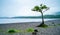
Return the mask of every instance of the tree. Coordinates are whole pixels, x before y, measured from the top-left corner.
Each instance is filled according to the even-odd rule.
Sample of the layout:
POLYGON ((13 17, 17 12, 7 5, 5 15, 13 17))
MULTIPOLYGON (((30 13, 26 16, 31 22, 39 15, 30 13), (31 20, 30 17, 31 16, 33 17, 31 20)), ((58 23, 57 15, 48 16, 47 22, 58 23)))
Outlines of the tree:
POLYGON ((41 6, 35 6, 32 10, 32 11, 36 11, 41 13, 42 19, 42 23, 39 25, 37 26, 39 27, 43 25, 44 25, 44 23, 43 12, 47 11, 47 10, 50 8, 45 5, 41 4, 39 5, 41 6))

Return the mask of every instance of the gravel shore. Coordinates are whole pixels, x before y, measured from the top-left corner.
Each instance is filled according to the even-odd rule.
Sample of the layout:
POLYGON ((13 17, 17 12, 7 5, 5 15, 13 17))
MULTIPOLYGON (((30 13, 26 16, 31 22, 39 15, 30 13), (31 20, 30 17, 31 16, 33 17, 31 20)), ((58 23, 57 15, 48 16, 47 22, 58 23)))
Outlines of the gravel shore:
MULTIPOLYGON (((51 27, 47 28, 35 27, 40 24, 42 23, 40 22, 25 22, 23 23, 10 23, 4 24, 0 24, 0 35, 32 35, 32 33, 17 33, 11 34, 5 33, 10 29, 15 29, 20 30, 24 30, 28 28, 31 28, 39 30, 38 31, 37 35, 60 35, 60 26, 51 27)), ((48 21, 45 21, 45 24, 52 26, 54 25, 52 23, 56 24, 60 24, 60 20, 52 20, 48 21)))

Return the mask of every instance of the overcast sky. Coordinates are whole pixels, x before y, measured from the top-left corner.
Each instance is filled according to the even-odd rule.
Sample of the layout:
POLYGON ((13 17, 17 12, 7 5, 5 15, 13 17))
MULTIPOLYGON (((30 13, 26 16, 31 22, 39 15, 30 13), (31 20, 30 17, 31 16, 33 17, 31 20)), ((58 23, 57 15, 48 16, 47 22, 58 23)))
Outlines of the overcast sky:
POLYGON ((43 13, 45 14, 43 15, 52 15, 50 14, 55 15, 57 12, 57 14, 60 13, 60 0, 0 0, 0 17, 7 17, 20 16, 38 16, 42 15, 38 12, 31 11, 32 8, 37 5, 44 4, 48 6, 49 7, 51 8, 47 11, 43 13))

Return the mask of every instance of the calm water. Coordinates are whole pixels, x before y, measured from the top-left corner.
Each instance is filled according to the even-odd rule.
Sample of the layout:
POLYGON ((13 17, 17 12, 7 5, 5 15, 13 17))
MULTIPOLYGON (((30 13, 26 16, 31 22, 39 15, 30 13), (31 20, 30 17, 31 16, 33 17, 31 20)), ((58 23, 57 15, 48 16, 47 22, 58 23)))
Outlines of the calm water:
MULTIPOLYGON (((40 19, 29 19, 23 18, 25 19, 22 18, 20 19, 0 19, 0 24, 3 23, 3 24, 6 23, 10 23, 21 22, 40 22, 42 20, 40 19)), ((58 20, 56 19, 44 19, 44 21, 53 20, 58 20)))

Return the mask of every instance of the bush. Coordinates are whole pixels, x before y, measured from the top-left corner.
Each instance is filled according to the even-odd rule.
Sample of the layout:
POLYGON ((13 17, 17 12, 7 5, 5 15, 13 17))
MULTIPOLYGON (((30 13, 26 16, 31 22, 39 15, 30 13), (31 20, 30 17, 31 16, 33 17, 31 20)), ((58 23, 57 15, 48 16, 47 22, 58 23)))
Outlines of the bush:
POLYGON ((27 32, 34 32, 34 29, 33 28, 29 28, 28 27, 27 32))
POLYGON ((8 30, 8 33, 16 33, 16 30, 8 30))

